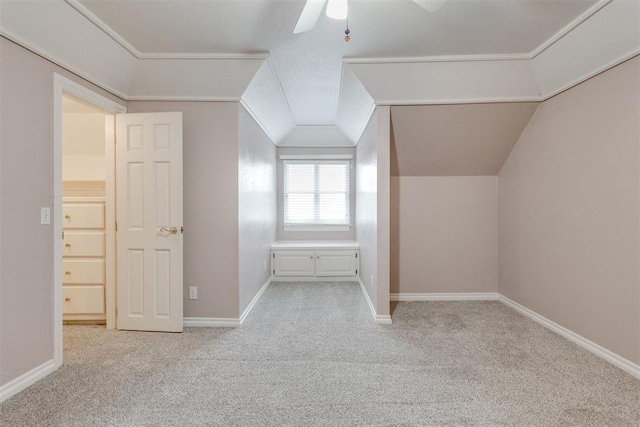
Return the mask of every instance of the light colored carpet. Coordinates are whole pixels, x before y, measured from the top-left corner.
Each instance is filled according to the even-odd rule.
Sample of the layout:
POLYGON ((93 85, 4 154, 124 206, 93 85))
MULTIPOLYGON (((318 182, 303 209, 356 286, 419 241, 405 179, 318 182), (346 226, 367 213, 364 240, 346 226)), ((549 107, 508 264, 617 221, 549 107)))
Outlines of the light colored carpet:
POLYGON ((0 424, 10 426, 177 426, 200 425, 304 426, 379 425, 563 425, 640 426, 640 381, 496 302, 417 302, 396 304, 391 326, 374 325, 358 284, 352 283, 272 283, 242 327, 234 329, 187 328, 183 334, 108 331, 101 327, 65 325, 65 364, 58 371, 0 405, 0 424))

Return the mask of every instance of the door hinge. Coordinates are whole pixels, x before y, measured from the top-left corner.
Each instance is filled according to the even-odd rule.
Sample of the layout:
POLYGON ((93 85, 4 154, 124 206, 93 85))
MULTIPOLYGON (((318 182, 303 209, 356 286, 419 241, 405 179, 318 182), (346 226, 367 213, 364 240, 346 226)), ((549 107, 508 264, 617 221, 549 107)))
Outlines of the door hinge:
POLYGON ((358 274, 358 270, 356 268, 355 272, 356 276, 358 274))
POLYGON ((273 253, 272 256, 275 260, 275 253, 273 253))
POLYGON ((357 251, 355 254, 355 258, 358 258, 358 254, 357 251))
POLYGON ((273 271, 273 275, 275 275, 275 268, 273 271))
POLYGON ((64 241, 65 236, 64 231, 62 231, 62 238, 64 241))
POLYGON ((115 230, 117 233, 118 229, 118 223, 116 220, 115 225, 115 230))
POLYGON ((115 310, 116 314, 116 318, 118 318, 118 309, 116 306, 115 310))

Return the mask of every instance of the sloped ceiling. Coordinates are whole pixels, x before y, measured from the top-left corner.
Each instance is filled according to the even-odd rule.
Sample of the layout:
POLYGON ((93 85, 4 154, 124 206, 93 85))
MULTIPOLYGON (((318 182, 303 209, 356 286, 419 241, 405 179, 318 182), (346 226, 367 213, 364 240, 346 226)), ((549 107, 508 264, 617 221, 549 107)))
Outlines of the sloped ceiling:
POLYGON ((397 106, 391 108, 392 132, 391 163, 391 172, 393 176, 490 176, 497 175, 519 137, 534 113, 539 103, 507 103, 417 106, 397 106))

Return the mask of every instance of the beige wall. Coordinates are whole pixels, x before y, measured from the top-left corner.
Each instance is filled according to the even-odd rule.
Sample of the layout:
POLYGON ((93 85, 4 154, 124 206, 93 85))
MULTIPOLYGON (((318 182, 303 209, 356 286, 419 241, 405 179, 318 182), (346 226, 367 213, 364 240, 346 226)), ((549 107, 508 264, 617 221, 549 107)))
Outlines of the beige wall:
POLYGON ((276 147, 256 122, 242 106, 238 106, 239 110, 238 171, 238 212, 239 242, 239 296, 240 314, 244 311, 261 288, 271 275, 270 254, 270 245, 276 240, 277 220, 276 191, 276 147))
POLYGON ((500 275, 499 290, 504 295, 580 335, 636 363, 640 363, 640 283, 639 279, 640 193, 639 183, 640 171, 640 58, 635 58, 543 103, 537 110, 499 174, 500 191, 499 212, 500 275))
POLYGON ((356 149, 348 147, 324 148, 322 147, 278 147, 277 152, 278 157, 277 162, 278 186, 277 197, 278 217, 277 240, 355 240, 355 229, 354 225, 355 221, 355 168, 352 168, 351 175, 350 189, 351 193, 350 213, 351 219, 351 228, 347 231, 285 231, 283 226, 284 222, 284 217, 283 208, 284 204, 283 195, 283 185, 284 180, 283 176, 284 162, 278 158, 281 155, 326 155, 349 154, 354 155, 356 149))
POLYGON ((392 177, 391 184, 391 293, 451 293, 498 292, 498 208, 497 177, 392 177))
POLYGON ((106 177, 105 148, 105 115, 97 113, 65 113, 63 115, 63 145, 62 149, 63 161, 63 167, 62 171, 63 181, 105 181, 106 177))
POLYGON ((184 317, 218 317, 235 318, 239 317, 238 267, 238 102, 128 102, 128 112, 162 112, 181 111, 183 115, 184 221, 185 230, 184 241, 184 317), (188 300, 188 286, 198 286, 198 300, 188 300))
POLYGON ((51 207, 53 198, 52 165, 53 132, 52 128, 53 72, 56 72, 116 101, 113 96, 5 39, 0 38, 0 259, 2 263, 0 271, 0 384, 4 384, 53 358, 53 226, 39 224, 40 207, 51 207))

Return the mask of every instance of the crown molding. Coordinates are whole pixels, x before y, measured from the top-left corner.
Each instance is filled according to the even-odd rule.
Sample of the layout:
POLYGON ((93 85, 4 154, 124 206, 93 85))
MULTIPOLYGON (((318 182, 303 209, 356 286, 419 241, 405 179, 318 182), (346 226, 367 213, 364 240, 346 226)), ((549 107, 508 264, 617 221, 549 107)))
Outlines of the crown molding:
POLYGON ((125 101, 130 100, 124 93, 101 81, 93 76, 90 76, 85 73, 78 71, 64 60, 54 55, 49 54, 44 50, 22 38, 0 27, 0 36, 14 43, 59 67, 75 75, 109 93, 125 101))
POLYGON ((402 57, 389 57, 385 58, 381 57, 349 58, 343 58, 343 64, 374 64, 397 63, 418 63, 441 62, 460 62, 489 61, 503 61, 526 60, 532 59, 529 53, 517 53, 515 54, 493 54, 471 55, 454 55, 432 56, 402 57))
POLYGON ((78 0, 63 0, 69 5, 95 25, 117 43, 139 60, 152 60, 156 59, 173 60, 232 60, 255 59, 268 59, 269 53, 253 53, 249 54, 241 53, 148 53, 142 52, 137 49, 117 32, 86 7, 78 0))
POLYGON ((263 123, 257 116, 246 102, 240 98, 239 103, 251 117, 267 136, 276 147, 278 147, 276 140, 263 123))
POLYGON ((399 100, 379 100, 375 101, 375 105, 380 106, 399 106, 434 105, 448 105, 471 104, 507 103, 543 102, 547 97, 542 96, 536 96, 538 97, 492 98, 470 98, 452 99, 430 100, 417 100, 413 101, 399 100))
POLYGON ((63 0, 69 5, 95 25, 106 34, 131 54, 138 59, 140 59, 141 52, 139 51, 125 39, 108 25, 87 8, 81 4, 79 0, 63 0))
POLYGON ((557 42, 588 19, 613 0, 600 0, 582 14, 580 15, 535 49, 529 53, 529 59, 533 59, 557 42))
POLYGON ((238 53, 141 53, 138 58, 141 60, 257 60, 264 60, 269 58, 269 53, 254 53, 250 54, 238 53))
POLYGON ((592 6, 532 51, 528 53, 500 54, 453 55, 431 56, 403 57, 384 58, 380 57, 348 58, 343 58, 343 63, 348 64, 374 64, 397 63, 417 63, 440 62, 461 62, 484 61, 501 61, 532 60, 561 39, 604 7, 614 0, 600 0, 592 6))
POLYGON ((169 102, 239 102, 242 98, 234 97, 227 97, 205 96, 201 97, 195 96, 131 96, 126 98, 126 101, 151 101, 160 102, 164 101, 169 102))

